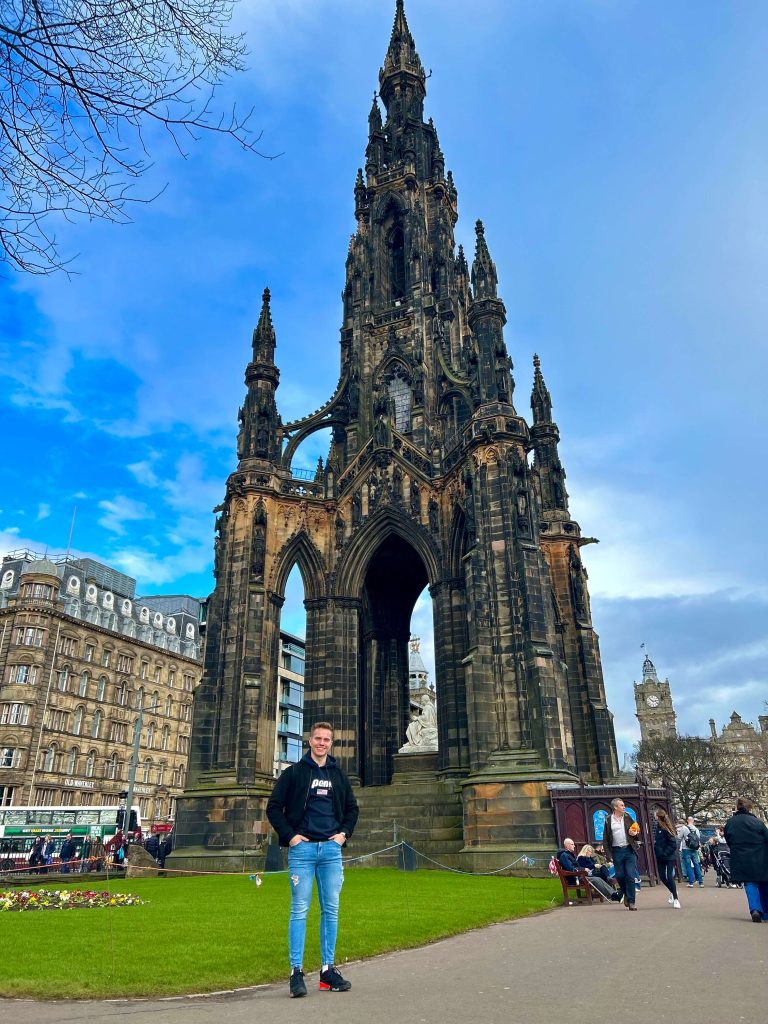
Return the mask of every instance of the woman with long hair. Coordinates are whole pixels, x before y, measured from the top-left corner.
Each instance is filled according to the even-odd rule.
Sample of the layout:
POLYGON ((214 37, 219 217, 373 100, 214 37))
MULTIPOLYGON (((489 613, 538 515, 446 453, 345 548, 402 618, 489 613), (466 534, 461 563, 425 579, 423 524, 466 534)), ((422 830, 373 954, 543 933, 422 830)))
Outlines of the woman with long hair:
POLYGON ((675 862, 677 851, 677 835, 676 830, 664 809, 658 808, 655 813, 657 827, 654 839, 654 848, 661 881, 671 894, 668 901, 675 909, 681 909, 675 878, 675 862))

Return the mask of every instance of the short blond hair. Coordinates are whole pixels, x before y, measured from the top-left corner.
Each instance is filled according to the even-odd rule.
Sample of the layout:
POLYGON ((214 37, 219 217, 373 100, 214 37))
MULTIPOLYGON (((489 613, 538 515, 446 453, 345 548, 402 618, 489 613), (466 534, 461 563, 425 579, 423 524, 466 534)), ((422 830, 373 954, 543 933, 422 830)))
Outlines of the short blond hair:
POLYGON ((335 733, 332 724, 326 721, 321 721, 313 724, 310 729, 309 734, 311 737, 317 730, 322 729, 330 731, 332 738, 335 738, 335 733))

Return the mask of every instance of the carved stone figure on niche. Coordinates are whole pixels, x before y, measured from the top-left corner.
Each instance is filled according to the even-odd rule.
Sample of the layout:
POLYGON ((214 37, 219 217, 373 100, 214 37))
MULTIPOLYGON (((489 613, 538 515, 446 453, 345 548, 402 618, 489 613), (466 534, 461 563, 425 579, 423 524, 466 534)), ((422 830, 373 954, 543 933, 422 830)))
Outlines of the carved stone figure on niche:
POLYGON ((399 753, 421 753, 438 750, 438 735, 436 709, 433 699, 426 693, 421 697, 421 707, 419 712, 415 712, 406 731, 406 743, 400 748, 399 753))
POLYGON ((385 446, 388 442, 388 424, 384 414, 380 414, 376 420, 374 429, 375 441, 377 445, 385 446))
POLYGON ((359 490, 353 495, 351 507, 351 519, 353 527, 359 526, 362 520, 362 500, 359 490))
POLYGON ((258 420, 257 433, 257 451, 266 452, 268 445, 268 436, 267 417, 263 415, 260 415, 258 420))
POLYGON ((508 399, 509 393, 511 360, 506 356, 497 358, 496 363, 496 382, 499 399, 504 400, 508 399))
POLYGON ((257 526, 254 533, 253 544, 252 573, 257 577, 263 576, 266 550, 265 529, 261 526, 257 526))
POLYGON ((369 479, 368 492, 368 501, 369 513, 376 505, 380 495, 380 491, 378 477, 375 471, 374 471, 369 479))
POLYGON ((430 532, 437 534, 439 531, 439 509, 435 500, 431 496, 428 507, 428 517, 430 532))
POLYGON ((338 514, 335 521, 335 545, 337 550, 342 548, 344 544, 345 528, 345 522, 342 516, 338 514))
POLYGON ((418 365, 414 371, 413 376, 413 398, 415 407, 424 405, 424 382, 425 376, 421 365, 418 365))
POLYGON ((395 465, 392 476, 392 492, 393 500, 398 503, 402 503, 403 499, 403 476, 399 466, 395 465))
POLYGON ((410 488, 410 504, 411 514, 414 519, 420 520, 421 516, 421 505, 420 488, 416 481, 412 480, 410 488))
POLYGON ((433 339, 436 344, 443 343, 445 339, 445 326, 440 316, 436 313, 433 319, 433 339))
POLYGON ((570 570, 572 591, 574 602, 574 607, 577 618, 583 621, 589 621, 590 616, 586 592, 585 579, 585 573, 580 559, 576 553, 575 548, 571 545, 570 570))

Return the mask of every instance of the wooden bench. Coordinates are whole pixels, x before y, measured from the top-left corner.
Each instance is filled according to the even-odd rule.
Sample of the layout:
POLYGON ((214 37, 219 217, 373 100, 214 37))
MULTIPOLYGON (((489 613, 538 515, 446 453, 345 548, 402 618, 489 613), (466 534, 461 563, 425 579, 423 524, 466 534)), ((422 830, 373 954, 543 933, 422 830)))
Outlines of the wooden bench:
POLYGON ((580 904, 585 902, 590 905, 594 902, 607 903, 611 901, 590 884, 587 869, 580 867, 575 874, 564 870, 555 856, 554 860, 557 871, 557 875, 562 884, 564 900, 564 905, 569 906, 575 903, 580 904))

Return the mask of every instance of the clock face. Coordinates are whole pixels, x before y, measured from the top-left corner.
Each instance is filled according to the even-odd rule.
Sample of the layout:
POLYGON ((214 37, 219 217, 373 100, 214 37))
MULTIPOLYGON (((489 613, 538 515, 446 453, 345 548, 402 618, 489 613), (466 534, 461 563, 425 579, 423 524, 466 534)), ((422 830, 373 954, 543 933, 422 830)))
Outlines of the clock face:
POLYGON ((646 700, 647 705, 651 708, 655 708, 659 706, 660 700, 659 696, 655 695, 649 695, 646 700))

